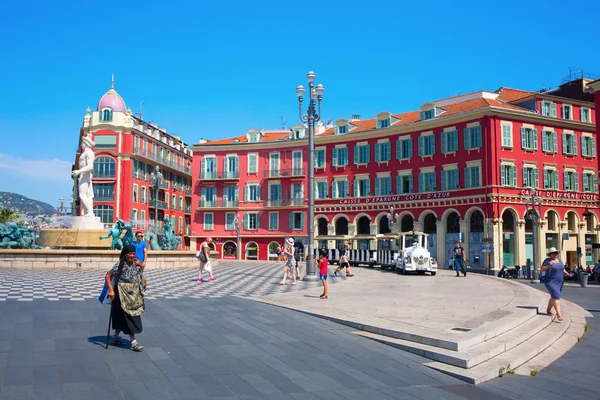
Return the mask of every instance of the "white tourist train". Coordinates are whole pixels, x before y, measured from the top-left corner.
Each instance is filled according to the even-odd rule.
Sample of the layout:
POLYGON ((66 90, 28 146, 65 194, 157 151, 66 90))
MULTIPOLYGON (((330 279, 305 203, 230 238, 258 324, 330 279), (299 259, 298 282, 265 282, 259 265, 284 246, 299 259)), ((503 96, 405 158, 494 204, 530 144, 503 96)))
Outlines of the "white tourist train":
POLYGON ((415 272, 419 274, 424 274, 428 271, 434 277, 437 272, 438 266, 436 261, 427 249, 428 234, 416 231, 400 232, 400 238, 401 252, 395 259, 395 268, 404 274, 411 272, 415 272))

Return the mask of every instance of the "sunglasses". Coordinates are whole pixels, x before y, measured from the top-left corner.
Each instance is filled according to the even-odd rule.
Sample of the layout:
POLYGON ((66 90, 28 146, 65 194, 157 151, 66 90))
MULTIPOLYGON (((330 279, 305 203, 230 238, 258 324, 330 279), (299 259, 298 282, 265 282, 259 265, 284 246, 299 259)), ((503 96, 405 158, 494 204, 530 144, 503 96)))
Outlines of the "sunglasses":
POLYGON ((144 237, 144 235, 138 235, 135 237, 144 237))

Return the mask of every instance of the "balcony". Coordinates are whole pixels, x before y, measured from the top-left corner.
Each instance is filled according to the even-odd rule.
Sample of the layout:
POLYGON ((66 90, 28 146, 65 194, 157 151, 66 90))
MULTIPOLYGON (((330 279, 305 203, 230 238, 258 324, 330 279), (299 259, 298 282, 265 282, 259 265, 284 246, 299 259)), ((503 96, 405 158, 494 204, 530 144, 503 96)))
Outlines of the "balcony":
POLYGON ((281 207, 300 206, 304 206, 304 198, 295 198, 293 199, 276 199, 264 200, 263 205, 266 207, 281 207))
POLYGON ((169 206, 168 202, 159 200, 159 201, 156 202, 159 209, 166 210, 170 209, 169 208, 169 206))
POLYGON ((188 196, 192 196, 192 189, 190 188, 186 188, 185 190, 185 194, 188 196))
POLYGON ((185 207, 185 213, 187 214, 191 214, 191 205, 189 205, 185 207))
POLYGON ((237 208, 239 205, 239 200, 222 200, 221 203, 221 207, 224 208, 237 208))
POLYGON ((165 190, 169 189, 169 183, 167 181, 163 181, 165 182, 159 183, 159 188, 161 189, 165 189, 165 190))
POLYGON ((139 155, 145 158, 152 160, 176 170, 180 171, 186 174, 191 175, 191 170, 189 167, 185 167, 172 162, 162 157, 159 157, 152 153, 142 149, 138 147, 134 147, 134 154, 139 155))
POLYGON ((303 168, 294 168, 292 169, 278 169, 268 170, 264 171, 264 178, 276 178, 297 177, 304 177, 306 174, 306 170, 303 168))
POLYGON ((206 200, 202 200, 198 201, 198 208, 216 208, 217 206, 217 201, 215 200, 210 200, 212 201, 206 200))
POLYGON ((188 224, 185 229, 185 236, 189 236, 191 233, 191 228, 188 224))
POLYGON ((110 202, 114 201, 114 195, 102 195, 104 196, 98 195, 94 195, 94 202, 110 202))
POLYGON ((115 175, 116 176, 114 171, 108 172, 93 171, 92 176, 95 180, 96 178, 101 179, 115 179, 115 175))
POLYGON ((235 180, 239 179, 239 171, 223 171, 215 172, 217 171, 210 172, 201 172, 200 177, 201 180, 235 180))

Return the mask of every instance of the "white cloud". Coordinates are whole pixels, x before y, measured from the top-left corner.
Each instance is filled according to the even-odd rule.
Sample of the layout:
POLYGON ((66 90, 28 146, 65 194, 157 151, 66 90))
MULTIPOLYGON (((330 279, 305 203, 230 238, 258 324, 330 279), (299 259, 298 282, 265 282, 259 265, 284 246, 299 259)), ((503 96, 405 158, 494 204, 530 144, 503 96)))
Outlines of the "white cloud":
POLYGON ((30 181, 59 182, 63 183, 72 182, 71 173, 72 162, 69 162, 58 159, 43 159, 39 160, 33 159, 26 159, 5 154, 0 153, 0 173, 5 176, 16 178, 24 178, 30 181))

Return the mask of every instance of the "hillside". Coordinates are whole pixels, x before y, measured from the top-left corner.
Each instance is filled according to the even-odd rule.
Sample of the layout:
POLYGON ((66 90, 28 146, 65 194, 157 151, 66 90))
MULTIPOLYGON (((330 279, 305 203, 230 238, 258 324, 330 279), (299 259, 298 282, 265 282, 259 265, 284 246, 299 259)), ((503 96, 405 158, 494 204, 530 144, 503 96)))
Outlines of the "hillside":
POLYGON ((5 192, 0 192, 0 210, 5 209, 9 209, 18 214, 38 215, 42 214, 51 215, 56 213, 57 211, 54 207, 41 201, 31 199, 15 193, 5 192))

